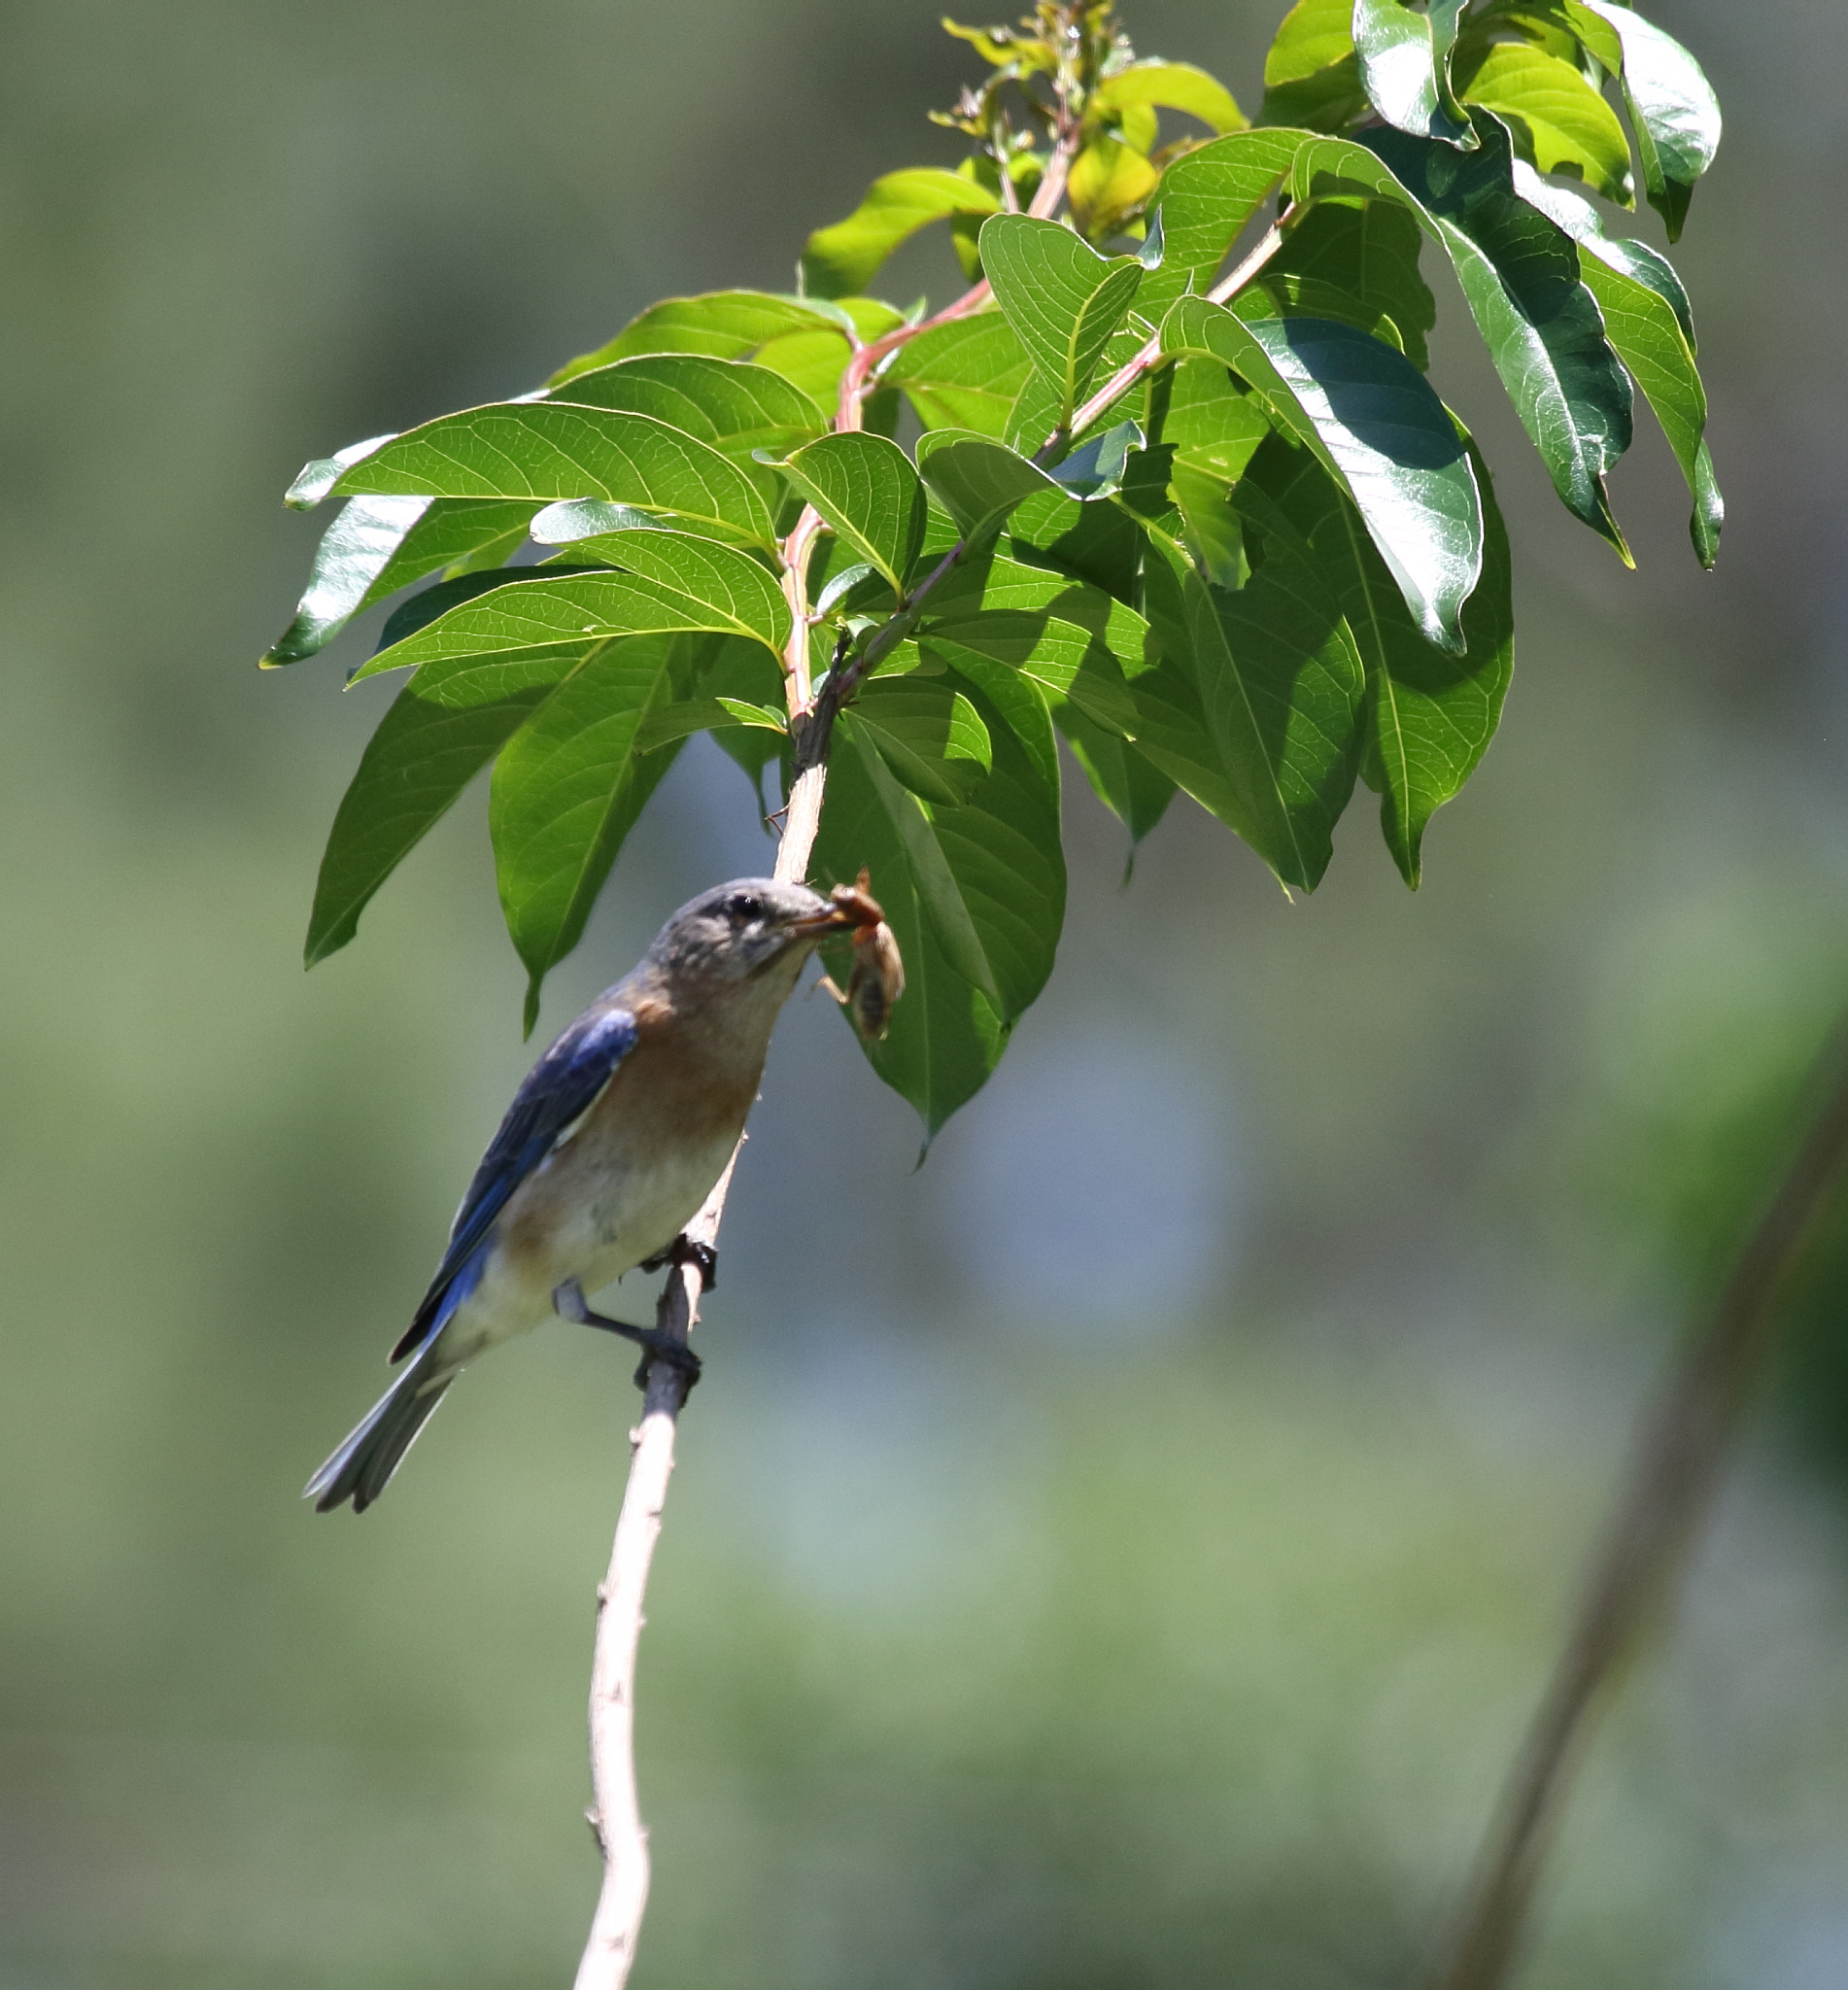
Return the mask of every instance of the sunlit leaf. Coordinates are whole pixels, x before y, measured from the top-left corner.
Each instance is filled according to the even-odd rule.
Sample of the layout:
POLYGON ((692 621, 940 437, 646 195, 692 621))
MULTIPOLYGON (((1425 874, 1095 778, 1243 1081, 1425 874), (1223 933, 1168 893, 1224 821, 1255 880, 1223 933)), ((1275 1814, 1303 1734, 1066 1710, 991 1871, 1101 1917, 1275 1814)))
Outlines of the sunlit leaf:
POLYGON ((738 550, 696 534, 667 529, 647 515, 592 499, 549 505, 533 518, 530 531, 538 543, 562 546, 582 558, 603 562, 667 585, 710 609, 715 619, 702 626, 753 637, 780 658, 787 644, 792 623, 788 603, 777 581, 767 568, 738 550))
POLYGON ((1282 247, 1238 299, 1239 313, 1249 319, 1249 302, 1258 292, 1272 296, 1281 310, 1336 318, 1372 330, 1368 320, 1388 319, 1404 354, 1422 371, 1428 363, 1425 337, 1435 324, 1436 304, 1418 268, 1421 234, 1417 221, 1400 200, 1318 200, 1288 229, 1282 247), (1315 309, 1331 292, 1347 294, 1348 309, 1315 309), (1321 287, 1313 292, 1304 287, 1312 282, 1321 287))
POLYGON ((1580 244, 1582 279, 1598 302, 1611 343, 1649 400, 1688 482, 1694 500, 1690 533, 1701 566, 1711 568, 1716 559, 1725 507, 1704 435, 1707 408, 1692 338, 1692 319, 1681 281, 1664 258, 1645 244, 1604 235, 1600 219, 1589 202, 1530 175, 1521 178, 1517 178, 1524 196, 1557 222, 1580 244))
POLYGON ((1266 57, 1261 123, 1325 131, 1341 128, 1368 108, 1361 83, 1352 33, 1353 0, 1297 0, 1283 18, 1266 57))
POLYGON ((1255 498, 1268 494, 1306 541, 1335 593, 1365 668, 1369 747, 1363 770, 1380 792, 1382 833, 1408 885, 1420 882, 1421 837, 1432 813, 1460 790, 1494 736, 1513 667, 1513 620, 1508 545, 1485 464, 1474 462, 1486 518, 1483 576, 1463 613, 1467 654, 1450 655, 1423 640, 1357 518, 1330 478, 1308 455, 1277 438, 1260 453, 1239 497, 1254 518, 1267 517, 1255 498))
POLYGON ((438 419, 395 438, 364 462, 344 472, 337 489, 355 494, 515 498, 543 502, 596 497, 685 520, 724 537, 744 539, 773 550, 777 542, 765 498, 747 473, 708 445, 651 416, 541 401, 492 405, 438 419))
POLYGON ((1137 311, 1154 323, 1172 302, 1189 290, 1208 291, 1232 246, 1283 177, 1305 134, 1298 130, 1255 130, 1231 135, 1187 154, 1171 164, 1165 173, 1158 207, 1163 232, 1163 259, 1159 268, 1146 273, 1136 298, 1137 311))
POLYGON ((656 635, 599 643, 531 715, 498 755, 491 787, 490 821, 502 910, 516 950, 530 973, 525 1027, 533 1027, 545 973, 576 946, 590 910, 630 828, 674 758, 673 750, 642 753, 636 736, 650 710, 670 703, 694 673, 695 648, 686 636, 656 635))
POLYGON ((1150 59, 1132 63, 1104 79, 1093 91, 1089 109, 1105 116, 1117 115, 1134 106, 1146 105, 1179 110, 1201 120, 1217 136, 1244 129, 1248 122, 1230 92, 1209 73, 1190 64, 1150 59))
POLYGON ((1671 243, 1679 238, 1694 184, 1712 163, 1721 138, 1722 124, 1719 103, 1698 63, 1677 41, 1628 7, 1613 4, 1613 0, 1576 0, 1576 4, 1602 19, 1618 36, 1623 51, 1623 86, 1643 167, 1646 196, 1662 218, 1671 243))
POLYGON ((796 333, 836 330, 831 321, 803 300, 753 291, 725 291, 663 300, 642 312, 607 344, 571 360, 551 377, 548 386, 554 393, 578 376, 634 357, 656 354, 696 354, 721 360, 747 360, 771 340, 796 333))
POLYGON ((889 173, 874 181, 854 214, 810 235, 802 258, 803 289, 818 297, 844 297, 862 292, 893 251, 926 224, 951 214, 988 215, 999 211, 1000 199, 972 180, 940 168, 915 168, 889 173))
POLYGON ((1032 368, 1027 355, 1004 315, 992 310, 937 326, 908 342, 895 355, 883 377, 905 393, 925 428, 959 428, 998 438, 1006 427, 1009 413, 1032 368))
POLYGON ((1055 480, 1017 452, 989 437, 956 429, 935 429, 920 438, 917 448, 917 470, 953 516, 964 539, 975 542, 993 530, 1018 504, 1039 493, 1061 494, 1055 480))
POLYGON ((290 627, 260 661, 266 669, 295 662, 321 651, 358 612, 428 574, 489 552, 502 559, 525 541, 531 505, 517 501, 379 497, 349 499, 326 531, 318 548, 309 582, 290 627))
POLYGON ((1464 295, 1511 398, 1567 507, 1629 558, 1607 499, 1603 478, 1631 440, 1629 381, 1607 341, 1597 306, 1579 279, 1578 252, 1564 231, 1520 197, 1514 187, 1511 144, 1505 126, 1479 108, 1470 114, 1484 143, 1470 155, 1389 129, 1368 131, 1365 145, 1328 137, 1305 143, 1291 172, 1297 197, 1368 189, 1401 199, 1450 257, 1464 295))
POLYGON ((1415 134, 1473 150, 1476 138, 1459 115, 1446 77, 1448 39, 1439 47, 1432 32, 1441 20, 1454 38, 1454 9, 1446 16, 1416 13, 1396 0, 1352 0, 1352 28, 1361 87, 1375 111, 1390 124, 1415 134))
POLYGON ((907 572, 923 537, 925 498, 912 463, 894 442, 858 431, 827 435, 806 446, 780 467, 839 536, 868 561, 903 595, 907 572))
POLYGON ((1140 149, 1110 131, 1100 131, 1078 154, 1068 176, 1067 198, 1075 223, 1086 240, 1099 241, 1123 231, 1124 223, 1139 212, 1159 184, 1162 173, 1140 149))
POLYGON ((1479 59, 1457 69, 1457 88, 1466 99, 1496 113, 1510 129, 1520 155, 1544 173, 1563 173, 1579 178, 1593 191, 1623 206, 1634 205, 1628 143, 1614 111, 1574 66, 1532 47, 1498 42, 1484 49, 1479 59))
POLYGON ((1069 228, 1026 216, 997 215, 984 223, 980 238, 983 264, 997 299, 1038 372, 1056 398, 1058 426, 1064 426, 1093 379, 1111 338, 1129 310, 1146 272, 1133 257, 1108 258, 1094 252, 1069 228))
POLYGON ((554 400, 649 415, 684 431, 745 465, 759 447, 782 455, 828 429, 828 419, 810 398, 777 371, 748 362, 673 354, 638 357, 576 375, 550 396, 554 400))
POLYGON ((1238 371, 1265 400, 1274 418, 1313 451, 1351 498, 1427 640, 1454 652, 1462 648, 1460 612, 1482 567, 1482 518, 1471 465, 1443 405, 1421 374, 1394 350, 1346 326, 1311 319, 1259 320, 1247 326, 1228 309, 1196 298, 1181 300, 1163 323, 1163 351, 1205 355, 1238 371))

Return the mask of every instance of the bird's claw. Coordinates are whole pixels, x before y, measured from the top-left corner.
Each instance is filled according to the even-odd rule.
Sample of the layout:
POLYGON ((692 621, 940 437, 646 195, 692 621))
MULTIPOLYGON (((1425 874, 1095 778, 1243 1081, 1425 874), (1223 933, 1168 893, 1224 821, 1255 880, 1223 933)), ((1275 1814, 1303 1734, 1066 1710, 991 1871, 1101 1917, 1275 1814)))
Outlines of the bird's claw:
POLYGON ((566 1321, 614 1333, 631 1340, 644 1350, 634 1377, 637 1388, 645 1388, 649 1366, 657 1359, 684 1374, 688 1390, 698 1383, 702 1369, 702 1358, 682 1340, 658 1328, 642 1327, 597 1313, 590 1308, 576 1280, 569 1280, 556 1288, 552 1297, 555 1309, 566 1321))
POLYGON ((690 1264, 697 1266, 701 1275, 702 1294, 715 1288, 718 1257, 716 1248, 710 1244, 692 1241, 683 1233, 663 1251, 642 1261, 637 1268, 646 1273, 653 1273, 668 1267, 690 1264))

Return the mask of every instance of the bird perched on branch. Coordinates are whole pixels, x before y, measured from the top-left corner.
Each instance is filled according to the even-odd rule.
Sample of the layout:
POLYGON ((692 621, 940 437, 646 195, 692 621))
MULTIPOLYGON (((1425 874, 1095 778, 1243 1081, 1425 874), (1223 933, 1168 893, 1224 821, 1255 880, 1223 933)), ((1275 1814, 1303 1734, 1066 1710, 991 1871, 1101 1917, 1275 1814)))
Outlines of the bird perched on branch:
POLYGON ((633 1269, 697 1261, 708 1285, 714 1268, 709 1247, 689 1245, 682 1234, 728 1164, 756 1095, 773 1024, 811 949, 828 933, 873 926, 882 915, 863 888, 839 888, 832 901, 804 886, 746 878, 709 890, 674 913, 633 973, 605 992, 558 1038, 522 1083, 462 1201, 436 1275, 392 1358, 410 1362, 398 1381, 312 1478, 304 1493, 325 1512, 351 1500, 357 1513, 376 1499, 461 1367, 490 1348, 557 1317, 617 1332, 697 1376, 699 1359, 677 1340, 593 1313, 584 1296, 633 1269))

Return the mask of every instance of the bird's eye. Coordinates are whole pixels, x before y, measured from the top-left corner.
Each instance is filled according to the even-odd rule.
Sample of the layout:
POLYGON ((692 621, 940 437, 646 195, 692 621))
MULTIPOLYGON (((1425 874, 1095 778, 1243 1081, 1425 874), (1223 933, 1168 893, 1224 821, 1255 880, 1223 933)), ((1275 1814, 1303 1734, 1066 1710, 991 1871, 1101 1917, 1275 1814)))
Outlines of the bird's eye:
POLYGON ((736 921, 742 921, 753 915, 755 909, 754 900, 746 893, 734 893, 727 899, 725 909, 729 917, 736 921))

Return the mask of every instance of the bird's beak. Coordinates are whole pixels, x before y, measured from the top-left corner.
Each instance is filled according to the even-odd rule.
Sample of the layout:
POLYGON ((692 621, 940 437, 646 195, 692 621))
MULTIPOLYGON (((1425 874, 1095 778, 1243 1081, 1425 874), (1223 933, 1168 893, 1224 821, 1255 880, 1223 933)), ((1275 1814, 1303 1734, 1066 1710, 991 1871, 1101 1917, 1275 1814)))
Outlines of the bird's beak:
POLYGON ((791 920, 785 928, 788 933, 801 936, 819 935, 845 930, 859 923, 853 914, 841 907, 831 904, 819 912, 791 920))
POLYGON ((884 919, 882 909, 870 894, 868 874, 864 869, 853 886, 836 886, 831 895, 831 902, 822 911, 792 921, 788 930, 795 934, 815 935, 875 927, 884 919))

